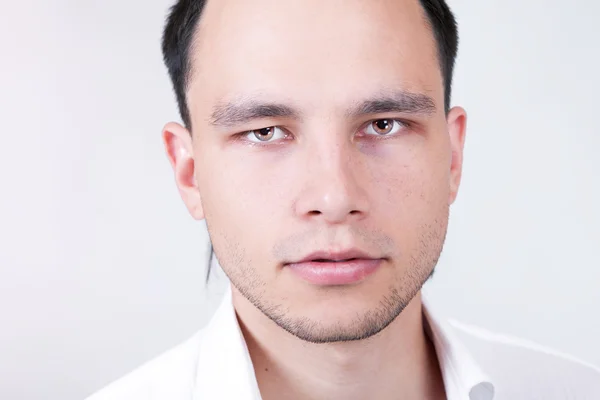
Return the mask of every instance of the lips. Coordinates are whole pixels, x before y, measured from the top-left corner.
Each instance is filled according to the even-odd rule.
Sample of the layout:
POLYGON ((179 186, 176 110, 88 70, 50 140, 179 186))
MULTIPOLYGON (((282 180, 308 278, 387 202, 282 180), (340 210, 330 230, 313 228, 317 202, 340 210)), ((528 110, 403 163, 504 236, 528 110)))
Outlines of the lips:
POLYGON ((365 252, 358 249, 351 249, 343 251, 338 252, 324 251, 318 251, 314 252, 299 260, 293 263, 316 262, 323 262, 346 261, 356 259, 374 259, 379 258, 370 255, 365 252))
POLYGON ((289 263, 285 265, 298 277, 311 284, 321 286, 336 286, 354 284, 362 281, 367 277, 375 272, 381 265, 385 258, 380 258, 374 257, 363 251, 356 249, 351 249, 346 251, 338 252, 317 251, 310 254, 295 262, 289 263))

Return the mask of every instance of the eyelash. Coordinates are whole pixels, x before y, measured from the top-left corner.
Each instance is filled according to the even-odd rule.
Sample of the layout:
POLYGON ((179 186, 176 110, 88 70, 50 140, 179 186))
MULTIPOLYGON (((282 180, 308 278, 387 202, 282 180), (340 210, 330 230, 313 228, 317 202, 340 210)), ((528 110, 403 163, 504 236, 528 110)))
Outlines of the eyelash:
MULTIPOLYGON (((384 120, 388 120, 398 124, 402 127, 399 128, 409 129, 413 126, 410 122, 399 119, 389 118, 381 118, 377 119, 371 120, 364 124, 360 131, 365 129, 375 122, 384 120)), ((262 129, 269 128, 278 128, 283 130, 286 136, 285 141, 289 140, 288 138, 291 134, 286 130, 279 126, 275 125, 273 126, 268 126, 246 131, 241 132, 235 135, 235 139, 246 140, 243 138, 246 136, 262 129)), ((270 146, 276 144, 281 140, 275 141, 255 141, 247 140, 245 141, 252 145, 263 146, 269 145, 270 146)), ((397 132, 396 134, 377 135, 371 134, 365 136, 374 136, 379 138, 375 140, 384 140, 389 137, 393 137, 397 136, 397 132)))

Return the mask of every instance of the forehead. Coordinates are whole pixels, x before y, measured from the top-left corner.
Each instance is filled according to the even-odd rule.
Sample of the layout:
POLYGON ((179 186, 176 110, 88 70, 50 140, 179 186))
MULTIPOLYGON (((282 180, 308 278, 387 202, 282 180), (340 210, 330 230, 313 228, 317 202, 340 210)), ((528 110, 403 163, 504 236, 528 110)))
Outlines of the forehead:
POLYGON ((234 98, 257 94, 281 100, 291 100, 308 108, 326 110, 335 104, 341 106, 383 90, 406 90, 418 93, 426 93, 437 102, 443 102, 443 87, 434 37, 418 0, 209 0, 204 10, 191 53, 192 76, 188 90, 188 100, 193 119, 196 113, 204 114, 212 104, 234 98))

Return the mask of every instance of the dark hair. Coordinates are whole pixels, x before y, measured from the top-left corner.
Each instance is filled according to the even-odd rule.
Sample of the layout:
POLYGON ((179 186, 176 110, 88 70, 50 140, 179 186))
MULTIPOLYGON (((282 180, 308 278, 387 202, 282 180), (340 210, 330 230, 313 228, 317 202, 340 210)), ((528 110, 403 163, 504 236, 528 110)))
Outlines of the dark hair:
MULTIPOLYGON (((178 0, 171 8, 164 30, 162 40, 162 48, 163 58, 171 79, 176 96, 180 114, 186 127, 191 128, 191 120, 185 94, 191 74, 191 63, 190 51, 194 37, 206 0, 178 0)), ((446 112, 449 110, 453 72, 458 46, 457 24, 453 14, 444 0, 419 0, 425 12, 437 43, 439 61, 445 88, 444 99, 446 112)))
MULTIPOLYGON (((163 33, 162 42, 162 48, 163 58, 172 82, 182 120, 187 128, 191 128, 191 121, 189 109, 187 105, 186 92, 191 75, 191 67, 192 63, 190 55, 194 37, 206 0, 177 0, 170 10, 163 33)), ((453 14, 444 0, 419 0, 426 14, 437 44, 438 56, 444 84, 444 106, 447 113, 450 107, 451 89, 454 66, 458 48, 458 41, 457 24, 453 14)), ((210 266, 213 256, 213 248, 211 243, 209 251, 209 262, 206 278, 208 282, 210 274, 210 266)))

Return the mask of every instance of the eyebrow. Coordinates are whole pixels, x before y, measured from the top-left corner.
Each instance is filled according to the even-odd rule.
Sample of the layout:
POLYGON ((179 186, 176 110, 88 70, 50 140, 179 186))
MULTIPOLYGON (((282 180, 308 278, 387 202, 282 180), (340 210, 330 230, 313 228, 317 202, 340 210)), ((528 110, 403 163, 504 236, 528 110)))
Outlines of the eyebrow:
POLYGON ((213 110, 210 119, 211 125, 229 127, 242 124, 256 119, 267 118, 283 118, 300 119, 300 113, 290 106, 284 104, 274 103, 266 103, 253 98, 244 100, 216 105, 213 110))
MULTIPOLYGON (((268 118, 278 118, 301 119, 301 113, 292 106, 281 103, 264 102, 254 98, 247 99, 217 104, 214 108, 210 118, 210 123, 215 126, 229 127, 243 124, 257 119, 268 118)), ((393 112, 397 113, 431 115, 435 113, 436 109, 434 99, 424 94, 401 91, 393 91, 379 94, 351 106, 346 112, 346 116, 353 118, 365 115, 393 112)))
POLYGON ((436 108, 434 100, 430 97, 424 94, 407 92, 408 91, 393 91, 379 94, 371 98, 356 104, 347 111, 347 117, 356 117, 364 115, 394 112, 395 113, 430 115, 436 113, 436 108))

